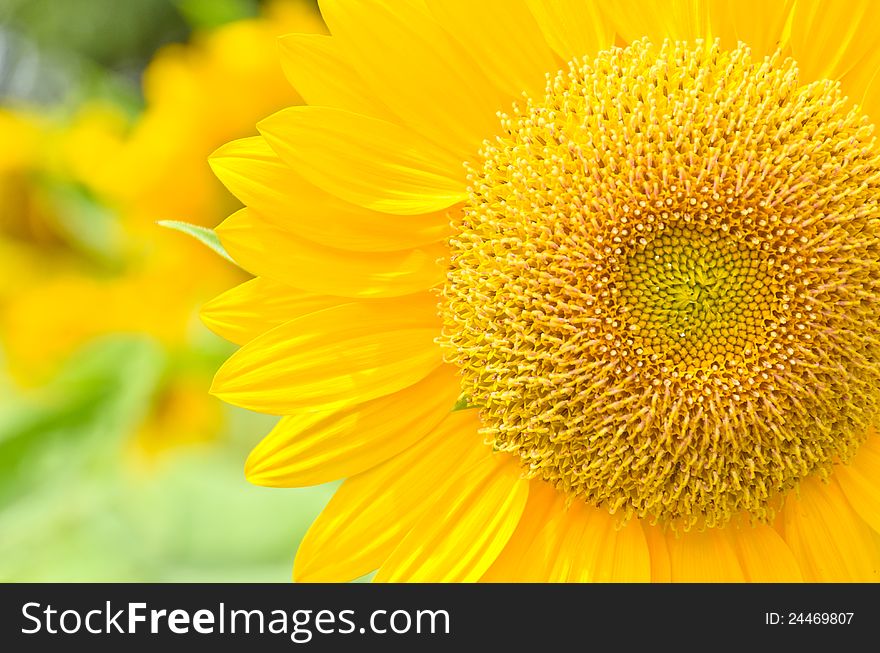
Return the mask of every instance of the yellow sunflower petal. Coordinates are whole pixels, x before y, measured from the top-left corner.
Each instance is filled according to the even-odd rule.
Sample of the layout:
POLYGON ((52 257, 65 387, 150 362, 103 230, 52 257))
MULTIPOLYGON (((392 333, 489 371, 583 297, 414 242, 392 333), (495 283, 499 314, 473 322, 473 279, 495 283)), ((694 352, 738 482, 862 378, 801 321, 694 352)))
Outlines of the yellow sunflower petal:
POLYGON ((334 38, 339 39, 341 51, 348 57, 370 88, 400 117, 401 121, 455 154, 456 160, 465 160, 474 156, 483 140, 495 134, 499 128, 496 111, 510 109, 511 99, 484 75, 472 57, 433 19, 422 2, 415 0, 387 0, 378 2, 362 0, 320 0, 321 12, 334 38))
POLYGON ((301 410, 319 410, 342 404, 368 401, 403 389, 422 379, 441 364, 441 352, 434 342, 438 329, 434 297, 427 295, 421 298, 363 303, 349 303, 310 314, 280 325, 245 345, 223 364, 215 376, 211 392, 231 404, 271 414, 292 414, 301 410))
POLYGON ((601 50, 606 49, 614 44, 614 31, 611 24, 600 11, 595 3, 582 0, 527 0, 528 5, 539 25, 548 43, 561 58, 566 61, 576 57, 591 56, 601 50))
POLYGON ((529 564, 528 553, 539 533, 543 529, 551 514, 562 511, 565 495, 543 481, 531 480, 527 503, 516 529, 504 549, 482 578, 482 582, 539 582, 546 580, 539 575, 527 577, 523 575, 529 564))
POLYGON ((475 582, 483 575, 502 551, 517 526, 527 501, 529 482, 523 478, 521 465, 512 456, 496 454, 469 469, 437 499, 381 566, 375 578, 375 582, 475 582))
POLYGON ((310 34, 289 34, 279 38, 280 59, 285 75, 300 95, 311 105, 335 107, 366 115, 393 120, 390 110, 370 92, 358 74, 339 52, 338 40, 326 35, 310 34))
MULTIPOLYGON (((537 580, 545 582, 565 582, 583 580, 589 580, 588 576, 579 577, 578 572, 579 552, 577 548, 589 518, 588 508, 577 501, 569 507, 554 510, 544 526, 534 539, 524 562, 524 570, 527 580, 537 580)), ((595 550, 585 552, 592 555, 595 550)))
POLYGON ((878 51, 870 63, 858 72, 860 79, 849 84, 854 88, 860 88, 864 84, 864 90, 861 94, 853 93, 853 100, 860 105, 873 124, 880 124, 880 51, 878 51))
POLYGON ((732 530, 731 535, 745 575, 747 582, 801 582, 803 578, 798 564, 787 544, 773 528, 765 525, 732 530))
POLYGON ((294 565, 294 578, 302 582, 332 582, 352 580, 377 569, 411 529, 436 496, 457 480, 462 471, 492 453, 478 435, 479 419, 474 410, 453 412, 434 430, 414 445, 379 466, 345 481, 313 524, 301 542, 294 565))
POLYGON ((666 536, 661 526, 644 523, 643 530, 650 553, 651 563, 651 582, 660 583, 667 583, 671 581, 671 573, 669 551, 666 536))
POLYGON ((376 212, 344 201, 308 182, 282 161, 261 136, 232 141, 218 149, 208 160, 216 175, 236 197, 275 226, 319 244, 335 248, 363 251, 389 251, 400 250, 445 240, 450 233, 450 220, 446 212, 402 217, 376 212))
POLYGON ((286 417, 257 445, 248 458, 245 471, 248 481, 258 485, 281 487, 294 487, 318 484, 358 474, 379 464, 417 442, 442 421, 450 412, 460 391, 455 369, 450 366, 442 366, 422 380, 396 393, 360 404, 286 417))
MULTIPOLYGON (((565 510, 558 495, 521 478, 521 465, 481 443, 475 410, 444 415, 457 389, 452 381, 432 386, 432 379, 448 374, 435 341, 440 331, 432 289, 444 281, 445 217, 468 198, 462 160, 473 160, 479 144, 499 131, 495 110, 508 108, 511 94, 538 87, 539 74, 563 57, 593 54, 611 41, 610 21, 619 43, 649 36, 653 41, 721 37, 726 47, 743 38, 760 57, 782 42, 800 61, 804 79, 839 78, 845 93, 876 103, 880 95, 873 24, 880 22, 880 2, 822 3, 809 0, 608 0, 584 1, 490 0, 475 7, 458 0, 321 0, 333 38, 292 37, 284 46, 289 75, 312 97, 333 106, 292 107, 260 123, 263 136, 220 151, 214 165, 250 206, 218 229, 224 244, 238 261, 275 284, 302 288, 312 300, 333 299, 333 305, 286 322, 278 318, 296 302, 285 296, 259 316, 259 285, 208 309, 222 329, 249 342, 219 370, 212 391, 234 404, 298 416, 283 420, 253 454, 246 469, 252 480, 272 485, 321 481, 353 473, 308 534, 298 554, 295 573, 299 580, 347 580, 381 566, 377 580, 490 580, 508 574, 524 580, 578 581, 667 580, 687 582, 880 579, 880 494, 875 486, 880 459, 871 448, 824 485, 812 478, 802 482, 799 495, 789 497, 774 527, 720 528, 674 535, 634 520, 619 528, 616 518, 577 499, 565 510), (330 73, 340 78, 323 89, 317 79, 330 73)), ((555 178, 565 166, 547 166, 547 151, 521 158, 522 149, 487 159, 486 186, 508 188, 508 181, 537 171, 555 178)), ((522 201, 522 215, 535 217, 572 186, 562 177, 557 190, 522 201)), ((561 145, 559 161, 568 162, 564 139, 531 137, 539 122, 522 121, 514 141, 561 145)), ((604 165, 593 169, 598 185, 627 189, 626 170, 604 165)), ((691 481, 689 486, 709 519, 716 506, 725 516, 726 484, 715 499, 691 481)), ((631 420, 653 408, 634 395, 611 403, 631 420)), ((528 266, 518 266, 484 294, 463 283, 462 297, 488 297, 528 266)), ((521 198, 515 191, 487 195, 487 214, 521 198)), ((483 373, 498 349, 461 363, 466 372, 483 373)), ((574 124, 550 105, 544 113, 553 127, 574 124)), ((520 363, 506 368, 528 372, 535 349, 526 345, 520 363)), ((680 139, 664 138, 663 156, 681 152, 680 139)), ((648 153, 648 168, 666 179, 668 170, 648 153)), ((565 487, 587 487, 564 478, 565 487)), ((485 393, 500 397, 496 384, 485 393)), ((555 461, 540 460, 547 472, 555 461)))
POLYGON ((200 312, 201 319, 214 333, 236 344, 243 345, 269 330, 283 323, 304 315, 350 301, 344 298, 324 295, 313 295, 267 278, 257 277, 229 290, 203 305, 200 312))
POLYGON ((565 517, 567 523, 555 561, 551 566, 549 580, 553 582, 648 582, 651 578, 651 565, 648 547, 641 525, 637 520, 632 520, 621 528, 616 522, 617 518, 606 511, 582 504, 574 504, 565 517))
POLYGON ((827 484, 816 478, 809 478, 801 483, 798 496, 789 496, 783 510, 783 535, 798 563, 807 582, 860 582, 880 580, 880 547, 873 531, 851 508, 834 478, 827 484))
POLYGON ((534 538, 522 563, 522 578, 527 581, 560 582, 646 582, 651 580, 653 563, 650 556, 655 552, 648 549, 648 540, 641 524, 634 520, 622 528, 618 527, 615 517, 603 510, 576 501, 567 508, 559 508, 558 504, 553 506, 544 526, 534 538))
POLYGON ((611 526, 610 519, 597 518, 596 509, 581 502, 575 502, 566 513, 565 523, 558 533, 561 537, 558 552, 550 564, 548 582, 592 582, 603 539, 608 536, 611 526))
MULTIPOLYGON (((877 48, 878 32, 877 25, 880 25, 880 4, 874 0, 799 0, 795 6, 791 32, 792 53, 802 74, 802 80, 808 82, 823 79, 840 79, 868 61, 877 48)), ((844 86, 844 92, 857 98, 864 92, 864 88, 855 89, 844 86)))
POLYGON ((787 44, 786 26, 795 3, 794 0, 709 0, 708 8, 713 36, 720 38, 722 47, 726 49, 734 48, 740 40, 748 45, 757 59, 770 55, 778 48, 784 48, 787 44))
POLYGON ((279 156, 316 186, 347 201, 372 210, 401 215, 412 215, 443 210, 466 198, 464 166, 461 161, 443 153, 408 129, 387 121, 329 107, 298 106, 285 109, 261 121, 256 127, 279 156))
MULTIPOLYGON (((652 567, 650 551, 641 523, 634 518, 622 527, 613 525, 614 516, 607 515, 607 519, 613 523, 601 546, 593 571, 592 581, 597 582, 650 582, 652 578, 652 567)), ((598 510, 597 518, 606 518, 604 511, 598 510)))
POLYGON ((667 543, 669 550, 672 582, 744 582, 746 578, 734 544, 734 540, 728 529, 708 529, 700 532, 695 531, 679 534, 671 533, 667 534, 667 543))
POLYGON ((880 437, 873 431, 849 465, 842 465, 837 468, 834 474, 850 504, 859 516, 873 528, 876 532, 880 533, 880 437))
POLYGON ((880 5, 872 0, 859 0, 855 2, 820 2, 811 0, 797 3, 792 28, 792 48, 804 81, 814 81, 818 79, 832 79, 840 81, 842 90, 854 102, 861 105, 869 117, 876 122, 880 105, 880 74, 880 55, 876 47, 878 34, 876 26, 880 20, 880 5), (831 45, 831 49, 814 47, 817 41, 831 45))
POLYGON ((473 58, 482 71, 500 88, 515 98, 524 91, 534 95, 542 93, 546 82, 546 74, 555 70, 559 67, 537 24, 523 0, 483 0, 476 2, 469 0, 427 0, 428 7, 434 17, 462 46, 473 58))
POLYGON ((619 36, 628 43, 646 36, 655 44, 661 44, 665 38, 693 42, 696 38, 708 39, 712 37, 710 29, 707 3, 693 0, 599 0, 599 5, 619 36))
POLYGON ((563 576, 562 581, 567 577, 567 573, 561 573, 558 569, 554 571, 554 567, 560 563, 569 563, 568 558, 563 558, 560 553, 565 538, 571 524, 571 510, 565 507, 565 501, 554 504, 548 508, 549 513, 542 528, 536 533, 521 562, 519 579, 524 582, 559 582, 559 576, 563 576))
POLYGON ((216 232, 224 246, 237 263, 256 276, 265 276, 314 294, 323 294, 354 298, 397 297, 428 289, 443 281, 444 269, 441 260, 447 249, 443 242, 415 249, 391 252, 356 252, 334 249, 305 240, 286 230, 281 229, 250 209, 241 209, 217 227, 216 232))

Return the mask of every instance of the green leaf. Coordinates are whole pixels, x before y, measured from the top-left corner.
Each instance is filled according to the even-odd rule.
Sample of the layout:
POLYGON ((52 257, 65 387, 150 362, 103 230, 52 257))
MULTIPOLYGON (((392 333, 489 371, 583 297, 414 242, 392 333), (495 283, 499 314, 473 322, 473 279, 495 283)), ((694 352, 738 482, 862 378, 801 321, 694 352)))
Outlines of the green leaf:
POLYGON ((0 508, 14 497, 29 493, 36 487, 48 485, 49 480, 60 483, 101 459, 114 463, 125 438, 136 428, 149 410, 166 363, 162 350, 150 340, 142 337, 110 336, 93 342, 74 355, 51 382, 39 389, 7 396, 0 403, 0 508))
POLYGON ((226 23, 256 16, 258 12, 258 6, 256 0, 177 0, 177 5, 181 13, 190 25, 196 28, 205 29, 215 28, 226 23))
POLYGON ((89 255, 108 263, 113 263, 117 259, 123 237, 123 233, 118 215, 103 204, 92 192, 82 185, 50 177, 46 177, 39 180, 44 190, 54 205, 53 219, 67 242, 89 255))
POLYGON ((463 392, 458 398, 452 409, 452 413, 453 412, 470 409, 478 407, 470 402, 470 398, 463 392))
POLYGON ((167 220, 163 220, 156 223, 161 226, 184 233, 196 239, 217 253, 232 264, 237 265, 230 255, 226 251, 215 232, 211 229, 204 227, 180 221, 167 220))

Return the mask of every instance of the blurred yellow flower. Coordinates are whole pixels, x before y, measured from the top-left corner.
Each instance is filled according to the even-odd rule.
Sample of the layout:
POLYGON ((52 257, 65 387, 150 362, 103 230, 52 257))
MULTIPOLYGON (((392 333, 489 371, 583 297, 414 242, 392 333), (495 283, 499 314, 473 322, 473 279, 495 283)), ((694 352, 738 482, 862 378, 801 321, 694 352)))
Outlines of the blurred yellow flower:
POLYGON ((276 0, 269 3, 260 17, 234 22, 195 36, 191 43, 166 45, 155 57, 144 73, 145 111, 134 129, 118 163, 118 178, 113 185, 125 206, 140 219, 151 225, 157 220, 171 219, 212 226, 237 204, 211 173, 205 159, 215 148, 232 139, 253 134, 256 120, 267 113, 301 101, 284 77, 277 55, 277 36, 289 32, 317 32, 324 29, 320 17, 307 3, 295 0, 276 0))
POLYGON ((6 241, 15 241, 40 245, 57 243, 59 239, 58 230, 48 199, 41 191, 38 179, 47 172, 46 148, 48 121, 27 113, 0 107, 0 142, 2 146, 0 156, 0 238, 6 241))
MULTIPOLYGON (((43 383, 74 350, 95 338, 112 334, 142 334, 157 339, 173 359, 191 357, 203 330, 196 317, 197 307, 212 295, 242 279, 242 273, 193 240, 156 224, 166 218, 215 225, 236 202, 213 176, 205 159, 222 142, 254 132, 254 123, 267 112, 301 101, 285 80, 276 53, 276 36, 282 32, 321 30, 320 18, 308 4, 297 0, 275 0, 258 17, 234 22, 197 35, 191 43, 166 46, 148 67, 144 80, 145 110, 133 125, 112 105, 87 103, 70 118, 0 111, 0 139, 4 144, 0 170, 0 209, 8 226, 2 233, 27 232, 31 247, 24 251, 0 237, 0 247, 20 254, 17 269, 33 268, 30 281, 12 273, 3 276, 14 280, 0 304, 0 334, 10 372, 23 386, 43 383), (69 224, 80 200, 96 213, 106 211, 112 240, 97 259, 94 252, 75 252, 66 257, 48 246, 51 239, 89 238, 98 232, 98 225, 87 221, 101 217, 90 213, 69 224)), ((195 392, 199 377, 207 384, 207 367, 167 375, 155 408, 135 440, 144 452, 161 449, 169 443, 208 439, 219 431, 220 405, 214 398, 195 392), (168 415, 188 414, 173 425, 168 415)))
POLYGON ((5 275, 0 285, 0 309, 6 310, 5 301, 30 291, 32 286, 57 275, 82 271, 87 258, 99 253, 91 250, 114 245, 115 220, 107 215, 87 214, 92 205, 86 196, 97 191, 91 182, 102 166, 97 164, 113 153, 123 137, 127 123, 117 110, 105 105, 86 105, 72 118, 29 110, 0 108, 0 141, 3 145, 0 161, 0 249, 3 253, 5 275), (75 149, 68 146, 74 137, 80 141, 75 149), (91 160, 80 165, 85 151, 91 160), (90 147, 82 147, 84 139, 90 147))
POLYGON ((25 170, 33 166, 37 155, 40 136, 40 129, 27 117, 4 107, 0 112, 0 134, 4 146, 0 152, 0 173, 6 175, 16 171, 25 170))
POLYGON ((212 392, 232 404, 285 416, 248 459, 247 475, 256 484, 289 487, 348 477, 301 543, 293 572, 297 580, 347 581, 378 569, 376 580, 397 581, 866 581, 880 578, 880 441, 874 430, 880 407, 880 162, 867 119, 880 116, 880 53, 875 48, 880 4, 871 2, 712 1, 321 1, 330 36, 293 34, 282 39, 282 61, 309 106, 284 109, 259 123, 261 136, 229 143, 211 159, 219 178, 246 204, 217 230, 231 256, 257 277, 205 306, 205 323, 243 347, 217 372, 212 392))
MULTIPOLYGON (((215 225, 237 201, 211 176, 206 157, 225 140, 255 133, 254 122, 267 112, 300 101, 285 80, 274 52, 279 31, 320 29, 320 21, 306 0, 263 2, 261 16, 198 33, 193 42, 166 47, 147 71, 144 120, 127 99, 125 80, 115 76, 116 64, 128 73, 134 60, 91 62, 78 43, 53 41, 50 50, 36 41, 32 68, 25 69, 12 86, 5 75, 2 90, 20 98, 51 99, 57 91, 72 91, 61 104, 0 109, 0 443, 0 579, 17 581, 102 580, 114 581, 277 580, 289 563, 289 543, 298 539, 329 494, 324 487, 266 501, 257 488, 247 488, 240 474, 246 434, 274 420, 226 406, 205 391, 211 375, 231 348, 198 322, 197 309, 207 298, 243 279, 243 273, 187 236, 156 225, 162 217, 215 225), (56 53, 70 54, 71 65, 57 64, 56 53), (31 93, 27 87, 32 71, 34 84, 47 92, 31 93), (104 98, 74 104, 79 96, 104 98), (232 520, 243 528, 224 528, 232 520)), ((166 39, 156 28, 174 8, 149 1, 122 4, 112 12, 126 41, 124 23, 143 19, 145 39, 166 39)), ((105 29, 96 28, 85 7, 76 24, 94 33, 89 45, 112 56, 105 29)), ((211 3, 188 3, 194 21, 217 15, 211 3)), ((27 14, 57 23, 65 8, 27 14)), ((246 9, 259 3, 223 3, 227 9, 246 9)), ((12 28, 30 29, 25 18, 12 28)), ((72 29, 81 40, 89 32, 72 29)))

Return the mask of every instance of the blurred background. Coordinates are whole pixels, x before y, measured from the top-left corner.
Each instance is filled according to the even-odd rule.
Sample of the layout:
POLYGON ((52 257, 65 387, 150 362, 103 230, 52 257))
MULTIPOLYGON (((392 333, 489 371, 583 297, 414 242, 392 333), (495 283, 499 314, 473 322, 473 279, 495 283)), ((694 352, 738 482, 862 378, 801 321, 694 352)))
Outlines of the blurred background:
POLYGON ((0 581, 289 581, 297 543, 331 494, 332 487, 280 490, 253 487, 242 476, 246 454, 272 426, 269 418, 229 407, 207 394, 212 374, 233 349, 199 323, 199 306, 245 279, 245 274, 193 238, 156 224, 164 219, 216 227, 238 204, 215 179, 206 163, 209 153, 229 140, 254 134, 257 120, 298 100, 276 60, 275 36, 293 31, 323 32, 315 5, 305 0, 0 0, 0 581))

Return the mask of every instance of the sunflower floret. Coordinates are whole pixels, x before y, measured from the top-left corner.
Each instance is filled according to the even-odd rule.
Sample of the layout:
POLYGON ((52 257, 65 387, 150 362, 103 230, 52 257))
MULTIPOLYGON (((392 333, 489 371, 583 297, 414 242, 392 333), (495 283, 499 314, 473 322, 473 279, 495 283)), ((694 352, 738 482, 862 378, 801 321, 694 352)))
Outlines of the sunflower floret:
POLYGON ((801 85, 795 63, 778 55, 754 62, 746 46, 723 52, 717 44, 666 42, 657 48, 645 40, 571 62, 567 69, 549 77, 544 98, 532 99, 502 118, 503 135, 485 145, 469 171, 469 200, 450 242, 451 262, 443 302, 445 356, 462 370, 462 390, 480 409, 486 434, 496 449, 518 454, 530 476, 547 480, 570 496, 616 512, 688 528, 719 526, 741 513, 758 520, 771 520, 776 500, 810 474, 828 475, 833 463, 850 459, 880 411, 880 168, 870 124, 829 80, 801 85))

